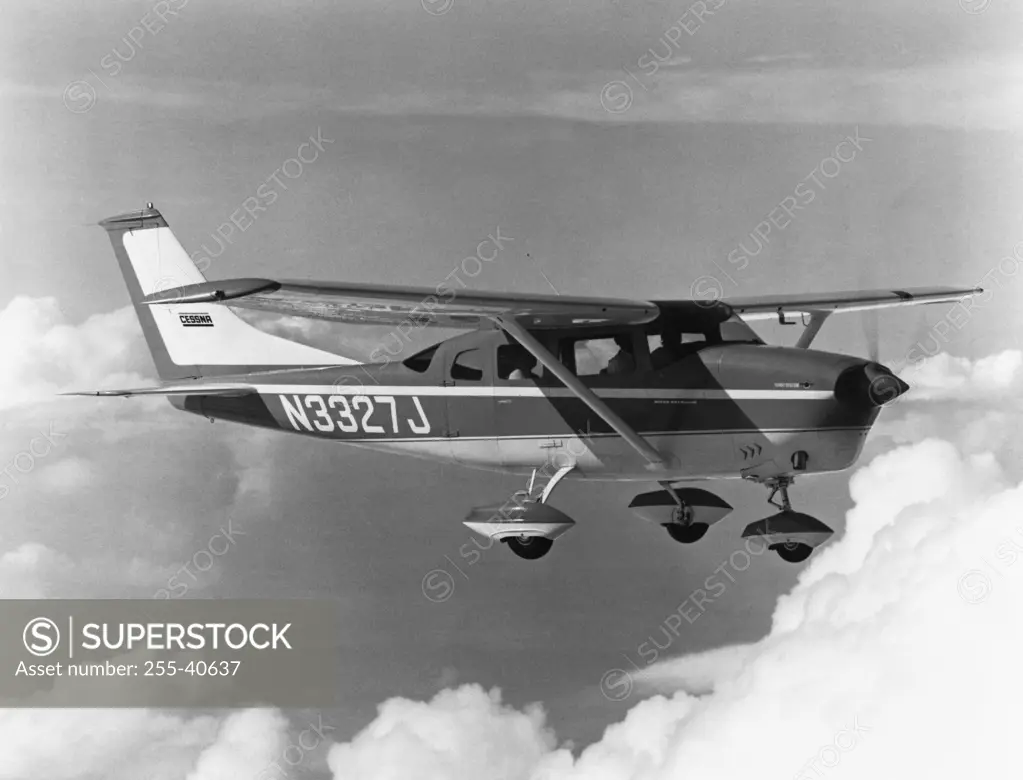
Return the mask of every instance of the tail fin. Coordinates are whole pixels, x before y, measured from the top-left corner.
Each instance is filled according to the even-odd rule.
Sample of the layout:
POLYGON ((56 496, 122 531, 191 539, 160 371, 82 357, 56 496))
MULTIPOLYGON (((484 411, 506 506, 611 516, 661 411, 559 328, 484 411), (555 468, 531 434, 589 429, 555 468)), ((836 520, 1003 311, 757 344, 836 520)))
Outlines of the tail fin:
POLYGON ((159 376, 163 381, 246 373, 277 368, 347 365, 357 362, 344 357, 268 334, 248 324, 224 305, 190 304, 149 306, 139 303, 146 295, 187 285, 202 283, 205 279, 173 234, 161 213, 149 204, 148 209, 107 218, 99 223, 108 233, 159 376))

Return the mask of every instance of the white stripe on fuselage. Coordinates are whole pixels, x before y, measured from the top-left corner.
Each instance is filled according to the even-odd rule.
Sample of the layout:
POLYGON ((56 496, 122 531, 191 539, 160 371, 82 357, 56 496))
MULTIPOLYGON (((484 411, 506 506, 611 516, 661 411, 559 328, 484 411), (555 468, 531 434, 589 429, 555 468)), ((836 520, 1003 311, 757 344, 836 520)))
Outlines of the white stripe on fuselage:
MULTIPOLYGON (((542 388, 534 386, 489 386, 379 385, 369 384, 357 386, 340 383, 336 385, 289 385, 257 384, 252 385, 258 393, 266 395, 289 394, 332 395, 448 396, 509 397, 575 397, 575 393, 566 388, 542 388)), ((598 397, 636 399, 746 400, 828 400, 834 397, 834 391, 774 389, 716 389, 710 390, 690 389, 591 388, 598 397)))

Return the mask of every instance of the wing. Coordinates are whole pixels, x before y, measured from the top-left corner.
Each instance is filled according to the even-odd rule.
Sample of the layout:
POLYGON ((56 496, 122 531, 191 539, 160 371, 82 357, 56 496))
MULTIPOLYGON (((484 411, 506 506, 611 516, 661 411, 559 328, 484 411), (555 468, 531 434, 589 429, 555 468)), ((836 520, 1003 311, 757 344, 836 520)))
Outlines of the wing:
POLYGON ((919 287, 894 290, 873 290, 807 294, 737 297, 722 300, 746 321, 780 316, 786 313, 847 312, 958 301, 970 296, 983 292, 982 288, 919 287))
POLYGON ((530 328, 551 328, 584 325, 629 325, 649 322, 659 315, 659 307, 648 301, 476 291, 443 284, 434 289, 364 284, 256 279, 234 279, 202 283, 163 291, 145 297, 142 302, 148 304, 223 303, 231 306, 348 323, 398 325, 408 322, 417 327, 429 325, 457 328, 474 328, 497 317, 515 320, 530 328))
POLYGON ((442 284, 433 289, 398 286, 243 278, 215 281, 166 290, 144 297, 143 304, 220 303, 234 307, 350 323, 472 328, 496 319, 513 319, 530 328, 537 329, 590 325, 594 326, 642 324, 654 320, 662 310, 682 305, 712 307, 722 304, 748 320, 778 317, 786 313, 843 312, 958 301, 984 291, 980 288, 930 287, 730 298, 719 301, 643 301, 620 299, 475 291, 442 284))

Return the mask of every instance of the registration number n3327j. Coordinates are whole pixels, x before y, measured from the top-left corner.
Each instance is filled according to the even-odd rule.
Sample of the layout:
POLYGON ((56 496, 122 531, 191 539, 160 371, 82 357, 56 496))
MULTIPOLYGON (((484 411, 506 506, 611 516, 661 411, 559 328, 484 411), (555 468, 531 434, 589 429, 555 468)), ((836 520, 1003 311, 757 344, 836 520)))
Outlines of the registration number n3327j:
POLYGON ((382 435, 399 435, 407 432, 413 435, 428 435, 431 431, 431 426, 418 396, 402 396, 398 398, 387 395, 324 395, 278 395, 289 422, 296 431, 358 433, 382 435))

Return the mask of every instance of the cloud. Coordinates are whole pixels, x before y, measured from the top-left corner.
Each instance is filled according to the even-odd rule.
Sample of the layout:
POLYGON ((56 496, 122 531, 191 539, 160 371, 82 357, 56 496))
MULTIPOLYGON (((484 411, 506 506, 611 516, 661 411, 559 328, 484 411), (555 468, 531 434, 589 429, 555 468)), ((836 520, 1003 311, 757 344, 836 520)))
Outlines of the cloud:
POLYGON ((619 88, 605 96, 610 100, 602 117, 597 105, 603 83, 584 90, 555 90, 535 106, 541 113, 607 122, 697 122, 890 125, 899 126, 930 126, 977 130, 1018 130, 1019 120, 1004 108, 1023 97, 1018 75, 1023 67, 1018 59, 1002 61, 976 59, 969 62, 899 68, 784 66, 764 67, 763 62, 752 62, 743 67, 724 69, 691 68, 652 71, 649 76, 630 67, 631 76, 620 71, 605 72, 606 83, 618 82, 619 88))
MULTIPOLYGON (((227 426, 212 429, 198 418, 176 412, 164 400, 54 399, 60 390, 149 383, 152 370, 139 327, 130 307, 69 324, 55 299, 15 298, 0 314, 0 334, 5 344, 5 368, 0 380, 0 598, 149 598, 177 575, 192 595, 215 586, 235 546, 273 517, 274 476, 280 473, 274 436, 266 431, 227 426), (225 527, 238 541, 217 540, 212 568, 200 571, 193 556, 225 527), (181 572, 189 564, 192 578, 181 572)), ((288 741, 288 721, 280 711, 263 708, 237 711, 227 717, 146 709, 73 710, 0 708, 0 780, 32 777, 121 780, 143 777, 159 780, 241 778, 281 780, 292 776, 295 755, 308 764, 309 734, 300 749, 288 741)))
POLYGON ((84 458, 76 457, 69 457, 60 460, 52 465, 43 468, 39 477, 40 487, 46 490, 71 493, 87 485, 94 477, 94 469, 91 463, 84 458))
POLYGON ((181 414, 162 399, 55 398, 62 390, 150 384, 151 362, 131 306, 69 324, 56 299, 17 297, 0 312, 0 339, 9 346, 0 388, 0 597, 149 597, 161 591, 176 573, 193 594, 218 583, 223 566, 219 556, 207 570, 196 573, 195 556, 200 554, 199 566, 207 566, 211 554, 202 550, 226 527, 231 544, 221 535, 212 542, 215 549, 230 555, 235 540, 271 521, 280 437, 263 430, 225 425, 212 428, 193 416, 181 414))
POLYGON ((44 777, 54 780, 133 780, 142 776, 150 780, 218 780, 283 780, 291 776, 279 761, 288 739, 288 722, 278 710, 258 708, 233 712, 225 717, 182 715, 144 709, 59 710, 55 709, 0 710, 0 731, 4 736, 0 756, 0 780, 22 780, 29 777, 44 777))
POLYGON ((667 660, 645 668, 636 674, 637 682, 650 689, 661 691, 682 691, 696 695, 700 695, 712 692, 719 683, 737 676, 757 645, 734 645, 667 660))
MULTIPOLYGON (((555 748, 540 710, 530 707, 511 738, 493 725, 515 719, 515 711, 499 705, 498 695, 468 685, 423 703, 394 698, 382 706, 379 717, 350 742, 333 748, 329 759, 335 778, 381 778, 415 774, 431 778, 518 778, 529 780, 747 777, 751 776, 814 777, 924 776, 934 778, 1015 775, 1017 762, 1011 750, 1015 713, 1023 696, 1023 676, 1016 673, 1023 640, 1018 611, 1023 595, 1023 466, 1010 448, 976 449, 976 437, 964 426, 946 429, 942 405, 920 404, 915 439, 880 455, 853 475, 850 488, 854 502, 844 536, 814 555, 793 590, 778 601, 769 635, 756 644, 657 663, 640 678, 644 683, 659 681, 675 694, 654 696, 635 705, 622 722, 607 728, 601 740, 575 756, 567 747, 555 748), (522 744, 520 761, 480 765, 479 756, 489 751, 498 756, 522 744), (714 692, 697 697, 685 692, 703 685, 714 692)), ((939 357, 918 368, 934 388, 954 388, 942 396, 975 398, 978 385, 997 390, 998 399, 971 406, 974 421, 998 412, 1012 439, 1023 433, 1023 403, 1009 394, 1023 355, 1006 353, 975 361, 939 357)))
POLYGON ((908 366, 900 375, 911 385, 912 393, 908 398, 914 400, 951 400, 970 402, 990 400, 1019 389, 1023 374, 1020 370, 1023 365, 1023 353, 1016 350, 1007 350, 975 361, 942 353, 908 366))
POLYGON ((747 63, 762 65, 786 63, 802 61, 808 61, 814 59, 814 54, 807 52, 793 53, 765 54, 747 57, 743 61, 747 63))
POLYGON ((203 749, 215 742, 218 720, 213 717, 188 717, 152 711, 127 709, 89 710, 26 709, 22 710, 0 710, 0 731, 3 735, 3 747, 0 751, 0 779, 20 780, 30 777, 46 777, 52 780, 106 778, 110 780, 131 780, 140 776, 156 780, 179 780, 194 764, 203 749))
MULTIPOLYGON (((313 109, 344 115, 393 116, 512 116, 539 115, 602 123, 697 122, 890 125, 947 127, 956 129, 1019 130, 1021 118, 1007 107, 1018 105, 1023 95, 1020 77, 1023 64, 1015 53, 1003 54, 999 50, 973 55, 923 59, 908 65, 880 63, 832 64, 837 58, 805 52, 752 55, 732 63, 712 62, 675 51, 660 62, 650 56, 652 50, 676 48, 663 38, 650 49, 640 46, 619 64, 603 63, 582 73, 571 67, 534 68, 527 79, 466 81, 440 87, 435 83, 410 85, 403 79, 388 84, 386 89, 267 83, 264 79, 253 85, 223 80, 139 75, 119 79, 116 91, 102 90, 102 101, 176 112, 184 107, 241 120, 263 118, 313 109), (623 83, 629 92, 628 109, 606 111, 601 102, 602 90, 610 82, 623 83)), ((41 85, 0 81, 0 97, 48 101, 63 93, 67 83, 41 85)))
POLYGON ((453 690, 441 691, 428 704, 395 697, 380 705, 377 719, 349 742, 331 748, 328 763, 336 778, 385 778, 414 777, 418 780, 441 780, 445 778, 509 778, 526 777, 531 768, 553 747, 553 736, 546 730, 542 709, 530 706, 521 712, 502 704, 497 690, 486 692, 479 685, 465 685, 453 690))
POLYGON ((222 723, 216 742, 205 750, 200 756, 193 771, 187 775, 187 780, 236 780, 240 778, 260 778, 280 757, 286 745, 286 732, 288 721, 278 711, 271 709, 250 709, 229 715, 222 723))
POLYGON ((58 392, 105 387, 134 386, 146 383, 141 374, 149 373, 141 338, 141 331, 131 307, 92 316, 78 325, 67 323, 57 299, 17 296, 0 313, 0 340, 4 345, 4 371, 0 373, 0 409, 51 400, 58 392))
POLYGON ((36 599, 45 597, 47 576, 72 569, 74 564, 70 558, 42 544, 35 542, 27 542, 0 555, 0 597, 11 599, 36 599))

